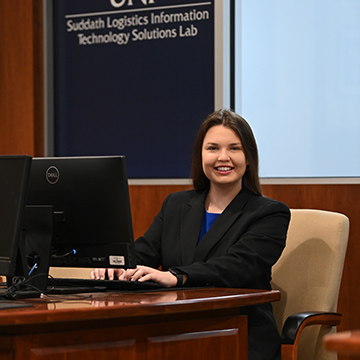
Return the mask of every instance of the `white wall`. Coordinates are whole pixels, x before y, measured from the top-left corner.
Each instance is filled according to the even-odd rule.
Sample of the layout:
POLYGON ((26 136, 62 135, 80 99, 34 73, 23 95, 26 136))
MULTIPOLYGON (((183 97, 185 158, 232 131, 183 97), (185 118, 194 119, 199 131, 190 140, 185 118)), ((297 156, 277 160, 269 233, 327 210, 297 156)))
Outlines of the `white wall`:
POLYGON ((346 177, 360 176, 360 1, 356 0, 255 0, 243 0, 237 4, 236 53, 236 95, 235 110, 249 121, 253 129, 258 143, 260 156, 260 176, 265 177, 346 177))

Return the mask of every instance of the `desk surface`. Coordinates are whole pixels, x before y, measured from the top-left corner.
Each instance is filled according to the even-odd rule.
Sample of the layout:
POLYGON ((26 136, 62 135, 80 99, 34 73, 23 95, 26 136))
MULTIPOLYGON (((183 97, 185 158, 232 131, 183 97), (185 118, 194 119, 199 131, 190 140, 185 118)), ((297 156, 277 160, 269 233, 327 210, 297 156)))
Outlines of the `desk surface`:
POLYGON ((183 289, 147 292, 111 292, 61 296, 47 296, 42 298, 25 300, 23 302, 32 304, 32 307, 0 310, 1 319, 0 326, 0 359, 22 360, 30 358, 34 360, 90 358, 100 360, 115 358, 123 358, 141 360, 166 360, 170 358, 185 360, 196 358, 205 358, 209 360, 228 359, 247 359, 247 317, 241 313, 241 307, 280 300, 280 291, 272 291, 214 288, 183 289))
POLYGON ((274 291, 220 288, 198 288, 196 289, 155 291, 149 292, 111 292, 71 295, 60 295, 48 296, 38 299, 17 300, 18 302, 31 303, 32 307, 9 309, 0 310, 1 319, 0 330, 2 334, 14 326, 18 328, 22 325, 37 325, 52 322, 71 322, 91 319, 124 318, 165 315, 203 311, 213 311, 219 309, 227 309, 276 301, 280 300, 280 291, 274 291))
POLYGON ((324 347, 329 350, 335 351, 340 354, 356 355, 360 357, 360 330, 353 330, 355 331, 338 332, 340 333, 328 335, 324 337, 324 347))

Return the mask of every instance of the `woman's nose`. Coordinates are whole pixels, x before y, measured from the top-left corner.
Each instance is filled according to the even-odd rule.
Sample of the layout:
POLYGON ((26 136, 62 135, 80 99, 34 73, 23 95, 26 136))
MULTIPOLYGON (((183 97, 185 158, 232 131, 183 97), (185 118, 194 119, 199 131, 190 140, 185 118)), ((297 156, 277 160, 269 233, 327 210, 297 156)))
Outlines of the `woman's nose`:
POLYGON ((228 153, 227 150, 223 149, 225 150, 221 150, 219 155, 218 158, 219 161, 228 161, 230 158, 228 153))

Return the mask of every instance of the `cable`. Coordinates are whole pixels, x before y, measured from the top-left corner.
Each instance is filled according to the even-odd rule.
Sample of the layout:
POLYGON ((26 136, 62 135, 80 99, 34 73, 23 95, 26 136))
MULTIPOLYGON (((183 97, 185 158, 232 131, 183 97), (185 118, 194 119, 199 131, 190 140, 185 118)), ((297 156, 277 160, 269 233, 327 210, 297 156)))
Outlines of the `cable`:
POLYGON ((12 283, 8 288, 6 291, 6 296, 8 299, 15 300, 19 298, 23 298, 40 297, 43 291, 29 283, 30 281, 36 277, 47 275, 45 274, 36 274, 38 275, 34 275, 31 279, 25 279, 25 277, 21 276, 14 276, 12 279, 12 283))
POLYGON ((36 268, 37 268, 38 264, 39 263, 35 263, 31 269, 30 270, 28 274, 28 276, 32 276, 31 275, 36 268))
POLYGON ((64 254, 60 255, 52 254, 51 257, 52 258, 54 259, 66 257, 70 255, 75 255, 77 252, 77 250, 73 249, 72 250, 64 254))

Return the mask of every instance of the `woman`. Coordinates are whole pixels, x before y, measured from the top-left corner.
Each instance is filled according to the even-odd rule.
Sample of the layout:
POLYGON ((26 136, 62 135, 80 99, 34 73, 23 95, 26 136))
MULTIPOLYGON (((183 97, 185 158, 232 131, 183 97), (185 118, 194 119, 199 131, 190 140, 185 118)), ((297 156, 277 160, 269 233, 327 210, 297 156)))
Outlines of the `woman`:
MULTIPOLYGON (((195 142, 193 160, 193 178, 194 190, 184 191, 169 195, 165 200, 160 211, 146 233, 135 242, 135 250, 138 263, 147 266, 139 266, 135 269, 108 271, 109 278, 116 276, 120 279, 139 281, 155 281, 167 287, 209 285, 223 287, 270 289, 271 269, 280 256, 285 245, 286 235, 291 213, 285 204, 262 196, 258 173, 258 153, 255 139, 249 124, 240 116, 229 110, 219 110, 210 115, 201 125, 195 142), (162 271, 157 270, 161 265, 162 271)), ((270 303, 244 308, 243 312, 248 316, 249 336, 249 359, 280 359, 280 340, 270 303)), ((92 272, 92 278, 103 278, 106 270, 97 269, 92 272)))

